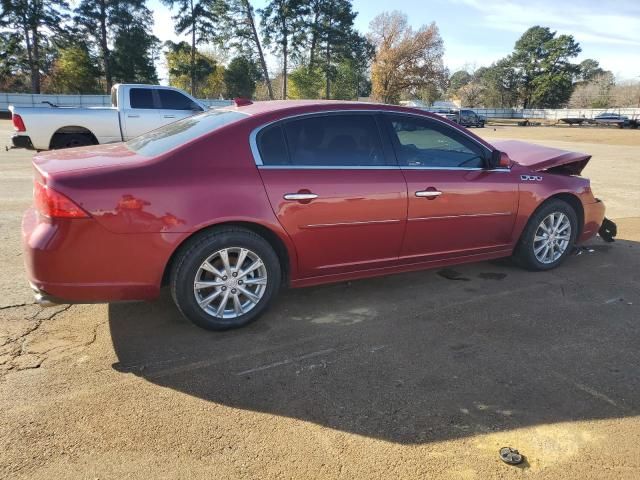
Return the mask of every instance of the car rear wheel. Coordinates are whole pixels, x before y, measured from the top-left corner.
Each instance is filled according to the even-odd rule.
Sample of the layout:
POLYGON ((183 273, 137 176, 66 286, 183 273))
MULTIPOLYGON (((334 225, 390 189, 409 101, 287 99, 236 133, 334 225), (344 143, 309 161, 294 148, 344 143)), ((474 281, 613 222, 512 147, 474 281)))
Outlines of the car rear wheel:
POLYGON ((281 282, 281 267, 276 253, 266 240, 253 232, 242 229, 231 228, 213 231, 193 241, 182 250, 174 263, 171 275, 171 290, 173 298, 178 308, 184 316, 200 327, 212 330, 222 330, 241 327, 256 319, 263 313, 277 293, 281 282))
POLYGON ((575 242, 578 226, 577 216, 573 208, 567 203, 557 198, 544 204, 532 215, 522 235, 514 254, 517 263, 530 270, 548 270, 556 267, 569 255, 575 242))

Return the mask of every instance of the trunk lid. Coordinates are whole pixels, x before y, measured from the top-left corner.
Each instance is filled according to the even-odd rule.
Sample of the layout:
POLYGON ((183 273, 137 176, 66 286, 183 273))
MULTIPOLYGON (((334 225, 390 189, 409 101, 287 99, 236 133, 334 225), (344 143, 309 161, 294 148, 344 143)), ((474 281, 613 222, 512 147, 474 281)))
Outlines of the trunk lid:
POLYGON ((47 151, 34 155, 33 164, 43 177, 55 176, 58 174, 84 170, 108 168, 123 165, 129 165, 150 160, 150 158, 139 155, 131 150, 123 143, 115 143, 67 149, 47 151))
POLYGON ((567 173, 573 175, 579 175, 592 157, 586 153, 574 152, 520 141, 512 140, 492 142, 493 146, 499 150, 508 154, 512 161, 536 171, 553 171, 567 173))

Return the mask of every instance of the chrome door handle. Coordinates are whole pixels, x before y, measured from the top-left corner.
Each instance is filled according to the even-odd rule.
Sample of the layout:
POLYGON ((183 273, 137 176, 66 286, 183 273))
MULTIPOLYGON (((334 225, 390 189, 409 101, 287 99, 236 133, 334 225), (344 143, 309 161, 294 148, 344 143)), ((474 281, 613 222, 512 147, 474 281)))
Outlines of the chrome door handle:
POLYGON ((139 115, 135 114, 128 114, 127 117, 130 118, 139 118, 139 115))
POLYGON ((311 200, 318 198, 318 195, 313 193, 287 193, 282 197, 286 200, 298 201, 311 200))
POLYGON ((418 197, 435 198, 443 194, 442 193, 442 192, 435 190, 424 190, 420 191, 416 191, 414 196, 418 197))
POLYGON ((165 115, 162 117, 167 118, 175 118, 175 115, 165 115))

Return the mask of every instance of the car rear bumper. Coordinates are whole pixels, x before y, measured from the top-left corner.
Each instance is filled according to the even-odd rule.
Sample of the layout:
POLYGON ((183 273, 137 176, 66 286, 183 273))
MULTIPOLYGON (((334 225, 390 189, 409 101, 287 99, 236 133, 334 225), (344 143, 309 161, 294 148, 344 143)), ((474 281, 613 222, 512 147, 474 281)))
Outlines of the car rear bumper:
POLYGON ((107 230, 93 219, 59 219, 53 220, 44 218, 31 208, 24 215, 22 225, 22 239, 26 272, 37 302, 46 305, 64 303, 90 303, 114 301, 151 299, 158 296, 165 266, 179 238, 169 234, 115 234, 107 230))
POLYGON ((583 204, 584 210, 584 226, 579 239, 578 238, 578 243, 582 243, 594 237, 598 232, 605 216, 605 203, 598 199, 593 203, 583 204))
POLYGON ((69 303, 64 300, 57 297, 51 295, 41 289, 36 285, 30 282, 31 289, 33 290, 34 298, 34 302, 42 307, 53 307, 62 304, 69 303))
POLYGON ((11 140, 12 148, 23 148, 33 150, 35 149, 29 136, 15 134, 11 136, 11 140))

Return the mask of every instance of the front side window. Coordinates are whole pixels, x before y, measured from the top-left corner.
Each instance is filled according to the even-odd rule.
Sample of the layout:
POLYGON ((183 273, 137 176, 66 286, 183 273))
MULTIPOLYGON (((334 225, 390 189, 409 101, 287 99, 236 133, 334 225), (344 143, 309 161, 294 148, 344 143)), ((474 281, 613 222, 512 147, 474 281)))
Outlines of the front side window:
POLYGON ((153 94, 153 90, 148 88, 131 88, 129 94, 130 104, 131 108, 144 109, 152 109, 157 108, 154 103, 153 94))
POLYGON ((191 110, 202 111, 202 109, 199 105, 189 98, 181 93, 173 90, 159 89, 158 91, 160 103, 162 109, 177 110, 191 110))
POLYGON ((392 116, 390 122, 394 146, 400 165, 414 167, 449 168, 480 168, 485 167, 484 152, 481 146, 476 144, 451 128, 428 119, 404 116, 392 116))

